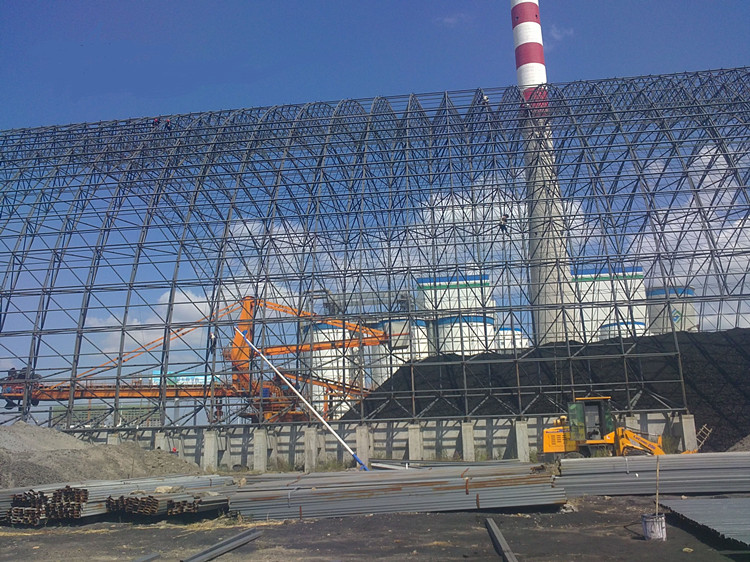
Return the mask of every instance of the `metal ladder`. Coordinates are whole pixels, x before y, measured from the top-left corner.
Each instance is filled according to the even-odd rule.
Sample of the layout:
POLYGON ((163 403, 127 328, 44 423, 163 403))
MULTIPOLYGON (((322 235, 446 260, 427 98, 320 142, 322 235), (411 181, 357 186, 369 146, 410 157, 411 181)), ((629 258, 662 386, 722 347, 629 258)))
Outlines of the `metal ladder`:
POLYGON ((712 432, 712 428, 709 428, 705 423, 699 430, 696 434, 697 447, 695 451, 699 451, 702 447, 712 432))

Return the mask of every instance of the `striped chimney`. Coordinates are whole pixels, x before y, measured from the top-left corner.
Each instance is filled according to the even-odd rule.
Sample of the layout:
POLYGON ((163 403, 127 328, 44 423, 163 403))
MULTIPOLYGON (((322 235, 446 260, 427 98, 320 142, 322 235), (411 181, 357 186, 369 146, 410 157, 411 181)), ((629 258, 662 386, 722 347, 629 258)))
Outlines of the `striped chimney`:
POLYGON ((543 48, 542 33, 539 14, 539 0, 511 0, 511 11, 518 85, 526 101, 529 102, 533 95, 534 100, 533 107, 546 107, 547 96, 544 88, 536 91, 536 87, 547 82, 543 48))

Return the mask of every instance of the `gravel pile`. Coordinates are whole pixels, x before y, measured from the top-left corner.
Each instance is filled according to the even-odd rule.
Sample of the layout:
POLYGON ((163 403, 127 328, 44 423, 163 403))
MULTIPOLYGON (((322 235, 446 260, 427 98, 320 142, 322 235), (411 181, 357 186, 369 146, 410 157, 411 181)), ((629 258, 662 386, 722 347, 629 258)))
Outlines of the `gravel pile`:
POLYGON ((97 479, 112 480, 173 474, 203 474, 199 466, 162 450, 144 450, 132 441, 117 445, 92 445, 56 430, 32 426, 22 422, 18 422, 11 426, 0 426, 0 488, 6 488, 97 479))
POLYGON ((13 426, 0 426, 0 448, 12 453, 35 451, 51 451, 67 449, 85 449, 92 446, 72 436, 56 430, 43 428, 17 421, 13 426))

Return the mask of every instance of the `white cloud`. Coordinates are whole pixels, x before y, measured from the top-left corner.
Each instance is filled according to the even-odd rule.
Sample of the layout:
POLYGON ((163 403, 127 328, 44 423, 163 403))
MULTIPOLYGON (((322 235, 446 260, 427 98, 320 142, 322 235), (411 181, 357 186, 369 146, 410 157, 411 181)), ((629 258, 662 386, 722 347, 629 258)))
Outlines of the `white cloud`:
POLYGON ((574 30, 571 28, 564 28, 558 27, 555 23, 550 26, 545 30, 551 38, 555 41, 559 42, 564 40, 565 38, 574 36, 574 30))
POLYGON ((437 24, 446 27, 453 28, 462 25, 470 23, 473 21, 473 17, 468 14, 461 12, 437 17, 432 20, 437 24))
POLYGON ((545 51, 550 52, 554 51, 558 46, 570 38, 574 36, 574 30, 571 28, 563 28, 553 24, 548 26, 543 26, 543 39, 545 51))

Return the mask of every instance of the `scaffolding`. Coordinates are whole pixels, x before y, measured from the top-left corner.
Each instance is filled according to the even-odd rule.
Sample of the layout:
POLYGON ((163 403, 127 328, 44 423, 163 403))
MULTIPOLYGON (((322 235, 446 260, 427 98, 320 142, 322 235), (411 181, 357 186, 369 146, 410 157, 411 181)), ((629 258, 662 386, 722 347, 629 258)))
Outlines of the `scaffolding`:
MULTIPOLYGON (((251 320, 255 346, 290 346, 275 362, 330 419, 457 417, 556 413, 574 395, 610 394, 619 411, 685 411, 687 405, 679 333, 750 328, 748 181, 750 174, 750 68, 546 85, 549 105, 542 126, 532 124, 517 87, 383 97, 0 131, 0 375, 6 409, 0 411, 0 424, 23 418, 58 426, 130 427, 141 417, 163 427, 260 421, 276 396, 262 385, 238 388, 229 353, 245 297, 275 302, 299 314, 260 307, 251 320), (553 208, 554 225, 541 239, 535 231, 540 208, 553 208), (363 340, 375 333, 388 335, 373 345, 363 340), (538 254, 540 244, 555 248, 538 254)), ((248 357, 249 377, 271 382, 273 375, 257 358, 248 357)))

